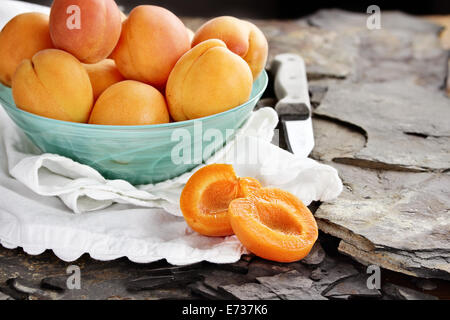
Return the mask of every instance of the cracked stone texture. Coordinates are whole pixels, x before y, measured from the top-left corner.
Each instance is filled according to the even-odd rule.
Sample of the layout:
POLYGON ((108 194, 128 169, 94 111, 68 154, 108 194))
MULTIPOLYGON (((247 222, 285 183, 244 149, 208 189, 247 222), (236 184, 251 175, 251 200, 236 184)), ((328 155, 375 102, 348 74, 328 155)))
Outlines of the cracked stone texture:
POLYGON ((265 286, 257 283, 248 283, 239 286, 235 285, 227 285, 220 288, 233 297, 240 300, 281 300, 275 293, 265 286))
POLYGON ((382 294, 378 289, 369 289, 367 285, 367 275, 361 275, 354 276, 340 281, 331 288, 324 293, 324 296, 331 299, 342 299, 346 300, 354 298, 381 298, 382 294))
POLYGON ((314 282, 297 271, 296 270, 269 277, 261 277, 257 278, 258 282, 267 287, 283 300, 326 300, 314 286, 314 282))
POLYGON ((361 150, 355 152, 350 156, 345 156, 333 159, 342 162, 363 166, 385 168, 397 167, 397 170, 401 169, 418 171, 427 170, 445 171, 450 168, 450 127, 449 123, 450 115, 450 100, 440 91, 428 89, 415 84, 403 81, 376 83, 343 83, 330 86, 322 102, 315 110, 315 114, 333 119, 359 127, 366 134, 367 142, 361 150))
POLYGON ((431 295, 426 294, 412 289, 401 286, 396 285, 389 283, 388 283, 383 286, 382 287, 383 292, 390 297, 391 297, 398 300, 437 300, 437 298, 431 295))
MULTIPOLYGON (((340 31, 366 29, 367 14, 356 13, 337 9, 322 9, 307 18, 308 22, 313 25, 318 27, 340 31)), ((441 31, 442 27, 436 24, 416 17, 402 12, 392 11, 382 11, 382 29, 394 29, 408 31, 416 33, 430 33, 437 34, 441 31)))
POLYGON ((450 101, 442 91, 448 71, 448 53, 440 43, 438 35, 442 28, 428 21, 397 12, 382 12, 382 29, 370 31, 365 27, 367 15, 334 10, 321 10, 306 19, 313 26, 359 38, 358 53, 354 70, 345 80, 325 79, 310 82, 312 103, 315 108, 313 122, 316 145, 311 156, 316 159, 333 164, 339 171, 347 188, 336 202, 322 204, 316 212, 320 229, 342 239, 338 249, 364 264, 374 264, 413 276, 449 278, 450 270, 450 196, 449 170, 450 166, 450 101), (350 164, 356 167, 337 164, 350 164))
POLYGON ((341 239, 339 250, 353 257, 363 264, 376 264, 391 270, 426 278, 435 277, 450 279, 450 197, 448 191, 450 184, 450 174, 420 173, 369 170, 347 165, 333 164, 338 170, 345 186, 344 190, 340 197, 332 202, 322 204, 315 213, 320 229, 341 239))
POLYGON ((324 261, 320 266, 313 270, 309 277, 311 279, 315 281, 313 286, 316 290, 322 294, 328 290, 330 286, 334 284, 339 281, 358 274, 358 271, 350 264, 343 262, 341 262, 327 256, 324 261))
POLYGON ((322 247, 319 241, 317 241, 307 256, 301 260, 302 263, 307 265, 311 265, 312 266, 321 264, 324 260, 326 256, 325 252, 322 247))
POLYGON ((445 66, 448 59, 448 53, 442 46, 438 36, 443 27, 431 22, 399 12, 382 12, 381 29, 373 30, 367 29, 366 24, 368 15, 337 10, 321 10, 307 18, 308 22, 312 25, 327 30, 331 30, 350 37, 358 37, 357 58, 355 64, 355 71, 350 78, 355 82, 387 81, 411 79, 418 84, 436 88, 443 88, 447 73, 445 66))

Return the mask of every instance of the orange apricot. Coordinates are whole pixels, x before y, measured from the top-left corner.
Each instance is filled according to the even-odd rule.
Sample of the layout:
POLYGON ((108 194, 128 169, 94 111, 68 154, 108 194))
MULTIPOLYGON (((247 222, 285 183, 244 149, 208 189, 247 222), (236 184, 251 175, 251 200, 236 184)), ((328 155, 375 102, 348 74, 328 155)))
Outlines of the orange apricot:
POLYGON ((118 43, 112 55, 121 74, 128 79, 140 81, 151 85, 160 89, 164 88, 170 73, 172 69, 181 56, 191 48, 188 32, 182 21, 178 17, 168 10, 158 6, 146 5, 142 5, 134 8, 130 13, 128 17, 123 23, 123 29, 118 43))
POLYGON ((121 13, 114 0, 54 0, 51 9, 50 14, 49 29, 51 38, 55 47, 66 51, 72 54, 84 63, 96 63, 104 59, 110 55, 117 43, 121 34, 122 22, 122 18, 121 13))
POLYGON ((13 74, 23 59, 30 59, 39 51, 53 47, 49 32, 49 17, 45 14, 32 12, 21 14, 16 16, 7 23, 0 32, 0 82, 6 86, 11 86, 13 74))
POLYGON ((239 179, 239 187, 238 198, 246 197, 250 195, 254 192, 262 187, 260 183, 257 179, 249 177, 242 177, 240 178, 239 179))
POLYGON ((107 88, 96 101, 91 113, 89 120, 89 124, 108 125, 146 125, 168 123, 170 119, 165 100, 163 95, 155 88, 149 85, 133 80, 125 80, 114 84, 107 88))
POLYGON ((239 198, 234 200, 229 204, 228 215, 232 230, 245 247, 256 255, 265 259, 281 262, 292 262, 304 258, 310 251, 318 237, 318 227, 312 214, 306 206, 296 197, 288 192, 274 188, 260 188, 252 191, 250 195, 245 198, 239 198))
POLYGON ((186 184, 182 192, 180 200, 180 206, 184 217, 189 226, 194 230, 203 235, 212 236, 223 236, 232 235, 233 233, 228 217, 228 207, 231 201, 241 196, 246 196, 261 185, 256 179, 250 178, 238 178, 232 166, 227 164, 212 164, 202 168, 193 174, 186 184))
POLYGON ((220 16, 212 19, 208 21, 197 30, 192 41, 192 47, 208 39, 219 39, 223 41, 231 51, 243 58, 248 64, 255 80, 264 68, 268 57, 268 43, 262 31, 255 25, 251 22, 228 16, 220 16))
POLYGON ((191 120, 223 112, 245 103, 251 95, 253 80, 251 71, 247 63, 240 57, 228 49, 223 41, 215 39, 211 39, 202 42, 187 52, 179 59, 170 73, 166 88, 166 97, 170 114, 175 121, 191 120))
POLYGON ((100 95, 108 88, 112 85, 118 82, 125 80, 118 70, 113 59, 106 59, 94 64, 83 64, 89 76, 93 90, 94 100, 97 100, 100 95))

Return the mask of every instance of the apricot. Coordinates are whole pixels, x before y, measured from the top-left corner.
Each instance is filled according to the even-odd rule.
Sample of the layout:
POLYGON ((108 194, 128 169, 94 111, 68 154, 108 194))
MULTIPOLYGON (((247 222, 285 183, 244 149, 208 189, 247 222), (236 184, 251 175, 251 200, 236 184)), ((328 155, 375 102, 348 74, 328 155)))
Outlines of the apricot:
POLYGON ((255 25, 247 21, 228 16, 223 16, 209 20, 198 29, 192 42, 192 47, 203 41, 210 39, 219 39, 225 42, 228 48, 235 53, 243 58, 249 65, 255 80, 264 68, 267 60, 268 52, 268 43, 262 31, 255 25))
POLYGON ((233 231, 242 244, 250 251, 261 258, 281 262, 292 262, 302 259, 309 253, 318 237, 318 230, 316 222, 311 212, 298 198, 288 192, 274 188, 259 188, 246 197, 233 200, 229 205, 228 216, 233 231))
POLYGON ((51 8, 50 17, 50 33, 54 46, 59 49, 62 49, 72 54, 82 62, 87 63, 96 63, 108 57, 114 49, 120 37, 122 25, 122 18, 121 13, 114 0, 54 0, 51 8))
POLYGON ((0 33, 0 82, 6 86, 10 87, 13 75, 20 62, 25 59, 31 59, 36 52, 53 47, 49 32, 49 20, 48 15, 40 13, 25 13, 16 16, 6 24, 0 33))
POLYGON ((88 73, 91 83, 93 90, 94 100, 97 100, 101 93, 109 87, 115 83, 125 80, 116 67, 115 62, 111 59, 106 59, 94 64, 82 64, 88 73))
POLYGON ((170 74, 166 88, 166 96, 171 116, 176 121, 200 118, 228 110, 242 104, 248 100, 251 93, 253 78, 249 67, 243 59, 229 50, 222 40, 212 39, 200 43, 181 57, 170 74))
POLYGON ((188 181, 183 189, 180 200, 180 207, 187 224, 194 230, 203 235, 212 236, 223 236, 232 235, 233 233, 228 217, 228 207, 231 201, 241 196, 246 196, 260 185, 257 180, 250 178, 241 178, 237 177, 232 166, 225 164, 211 164, 200 169, 193 174, 188 181))
POLYGON ((254 193, 254 192, 262 187, 259 181, 256 179, 249 177, 243 177, 239 178, 239 187, 238 198, 245 197, 249 195, 254 193))
POLYGON ((187 30, 182 21, 171 12, 161 7, 149 5, 142 5, 133 9, 123 24, 123 30, 119 41, 112 55, 120 72, 125 78, 140 81, 156 87, 163 90, 171 70, 180 57, 190 49, 190 42, 187 30))
POLYGON ((134 80, 125 80, 112 85, 103 92, 97 100, 92 111, 89 121, 90 124, 111 125, 143 125, 169 123, 169 115, 164 97, 158 90, 151 86, 134 80))
POLYGON ((61 50, 53 49, 45 49, 37 53, 30 59, 23 60, 16 70, 12 80, 12 94, 17 107, 26 111, 45 117, 61 120, 77 122, 87 122, 93 103, 93 94, 91 85, 87 71, 83 67, 81 63, 72 55, 61 50))

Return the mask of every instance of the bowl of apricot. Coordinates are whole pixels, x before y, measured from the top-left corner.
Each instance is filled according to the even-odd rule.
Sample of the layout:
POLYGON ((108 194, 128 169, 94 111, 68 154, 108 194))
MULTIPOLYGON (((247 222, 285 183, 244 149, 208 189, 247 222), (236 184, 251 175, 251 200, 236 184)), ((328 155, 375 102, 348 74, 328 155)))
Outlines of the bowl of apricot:
POLYGON ((135 185, 155 183, 176 177, 200 164, 230 140, 248 118, 267 85, 268 77, 264 70, 268 54, 268 45, 263 33, 257 26, 247 21, 232 17, 219 17, 208 21, 194 33, 173 13, 163 7, 148 5, 137 6, 127 16, 120 11, 114 0, 54 0, 49 14, 30 12, 14 16, 0 32, 0 101, 10 118, 42 152, 61 155, 96 169, 107 179, 124 179, 135 185))
POLYGON ((233 137, 233 133, 247 120, 266 87, 269 79, 264 71, 254 82, 250 98, 247 102, 227 111, 197 119, 162 124, 125 126, 121 125, 96 125, 57 120, 37 115, 20 109, 15 106, 10 88, 0 85, 0 101, 9 116, 37 147, 44 152, 58 154, 95 168, 107 179, 124 179, 133 184, 141 184, 154 183, 175 177, 192 169, 210 156, 222 146, 214 141, 208 141, 205 133, 212 129, 224 137, 223 144, 233 137))

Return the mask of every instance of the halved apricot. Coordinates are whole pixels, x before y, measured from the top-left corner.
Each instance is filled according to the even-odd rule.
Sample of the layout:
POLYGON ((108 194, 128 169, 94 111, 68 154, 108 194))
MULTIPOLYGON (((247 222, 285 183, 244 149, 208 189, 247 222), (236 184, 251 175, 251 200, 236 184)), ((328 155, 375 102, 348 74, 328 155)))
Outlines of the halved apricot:
POLYGON ((251 194, 256 190, 260 189, 262 187, 260 183, 257 179, 249 177, 242 177, 240 178, 239 179, 239 187, 238 198, 245 197, 249 196, 251 194))
POLYGON ((194 230, 203 235, 212 236, 223 236, 232 235, 233 233, 228 217, 228 207, 231 201, 239 197, 250 195, 256 189, 261 187, 260 183, 255 179, 251 178, 238 178, 232 166, 225 164, 212 164, 202 168, 193 174, 186 184, 182 192, 180 200, 180 207, 184 217, 189 226, 194 230))
POLYGON ((296 197, 288 192, 274 188, 254 189, 248 197, 233 200, 229 205, 228 214, 232 229, 237 237, 246 248, 258 256, 266 259, 281 262, 292 262, 304 258, 310 251, 318 236, 318 230, 316 222, 310 210, 296 197))

